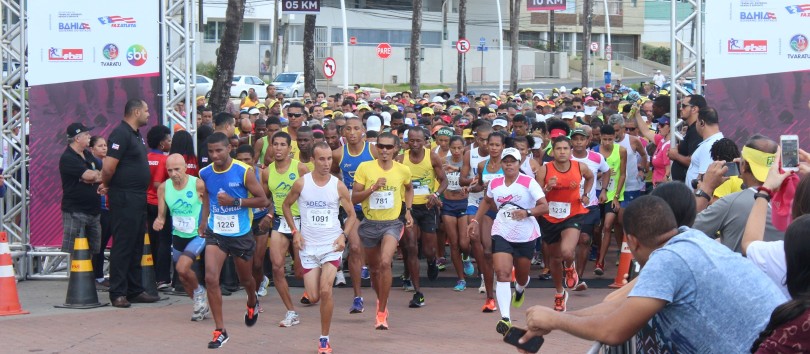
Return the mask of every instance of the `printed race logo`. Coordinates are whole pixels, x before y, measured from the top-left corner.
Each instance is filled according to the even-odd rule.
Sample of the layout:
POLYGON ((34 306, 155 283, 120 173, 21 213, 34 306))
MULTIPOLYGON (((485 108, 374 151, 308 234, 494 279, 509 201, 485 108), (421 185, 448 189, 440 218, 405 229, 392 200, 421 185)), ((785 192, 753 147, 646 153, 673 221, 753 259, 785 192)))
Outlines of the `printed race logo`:
POLYGON ((74 62, 79 62, 83 61, 83 49, 70 49, 56 48, 50 47, 48 54, 48 61, 74 62))
POLYGON ((767 2, 763 1, 753 0, 740 0, 740 7, 759 7, 767 5, 767 2))
POLYGON ((797 34, 790 38, 789 44, 790 48, 795 52, 800 54, 792 54, 788 53, 787 56, 790 59, 810 59, 810 54, 804 53, 808 47, 808 37, 802 34, 797 34))
POLYGON ((90 32, 91 28, 89 23, 85 22, 58 22, 58 32, 90 32))
POLYGON ((736 39, 732 38, 728 40, 727 51, 729 53, 768 53, 768 44, 767 40, 748 40, 736 39))
POLYGON ((801 5, 795 5, 787 6, 785 7, 788 13, 791 14, 797 14, 801 17, 810 17, 810 4, 805 4, 801 5))
POLYGON ((749 11, 747 12, 740 12, 740 22, 775 22, 777 19, 775 12, 755 11, 749 11))
POLYGON ((103 48, 103 57, 109 61, 102 61, 100 66, 121 66, 121 62, 116 61, 119 55, 119 48, 114 43, 108 43, 103 48))
POLYGON ((105 16, 103 17, 98 17, 99 22, 103 25, 108 25, 113 28, 132 28, 137 26, 137 21, 132 17, 110 16, 105 16))
POLYGON ((142 45, 136 44, 129 47, 126 53, 126 58, 131 65, 136 66, 140 66, 144 64, 147 60, 147 53, 145 49, 142 45))

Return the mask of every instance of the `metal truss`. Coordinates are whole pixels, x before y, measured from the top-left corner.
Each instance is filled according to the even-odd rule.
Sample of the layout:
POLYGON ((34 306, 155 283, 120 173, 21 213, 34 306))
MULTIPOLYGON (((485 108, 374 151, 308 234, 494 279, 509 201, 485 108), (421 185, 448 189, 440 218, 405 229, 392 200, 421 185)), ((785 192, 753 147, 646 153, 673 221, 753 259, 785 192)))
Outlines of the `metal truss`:
POLYGON ((670 118, 673 129, 672 140, 673 145, 683 137, 679 133, 682 122, 678 123, 678 103, 677 96, 684 96, 689 94, 680 83, 682 79, 686 79, 687 75, 694 70, 694 79, 693 86, 696 94, 703 94, 703 70, 704 52, 703 29, 704 14, 703 10, 704 0, 687 0, 692 6, 692 13, 682 21, 677 21, 676 1, 671 0, 670 46, 671 50, 670 59, 671 96, 670 105, 670 118), (691 25, 692 30, 688 34, 683 29, 691 25))
POLYGON ((196 138, 197 117, 195 97, 196 87, 196 61, 195 48, 197 39, 196 16, 194 0, 161 0, 161 18, 162 38, 161 42, 163 110, 164 124, 170 127, 179 124, 196 138), (185 102, 187 112, 185 117, 174 109, 175 105, 180 102, 185 102))

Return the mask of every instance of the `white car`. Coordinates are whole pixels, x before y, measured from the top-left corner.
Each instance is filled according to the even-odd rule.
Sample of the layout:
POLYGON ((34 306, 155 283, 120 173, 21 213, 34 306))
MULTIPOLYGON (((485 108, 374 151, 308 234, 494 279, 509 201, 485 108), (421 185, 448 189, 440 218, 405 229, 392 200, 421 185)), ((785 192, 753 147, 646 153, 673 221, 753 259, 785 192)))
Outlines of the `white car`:
POLYGON ((271 82, 276 88, 277 92, 282 93, 287 97, 298 98, 304 91, 304 76, 303 72, 289 72, 280 74, 271 82))
POLYGON ((230 96, 242 98, 246 97, 250 88, 253 88, 260 96, 265 94, 267 84, 263 80, 256 76, 244 75, 234 75, 232 81, 230 91, 230 96))
MULTIPOLYGON (((206 76, 201 75, 197 75, 195 93, 194 91, 193 97, 204 96, 208 98, 213 85, 213 80, 206 76)), ((180 85, 179 81, 175 81, 173 85, 173 89, 176 94, 184 89, 184 85, 180 85)))

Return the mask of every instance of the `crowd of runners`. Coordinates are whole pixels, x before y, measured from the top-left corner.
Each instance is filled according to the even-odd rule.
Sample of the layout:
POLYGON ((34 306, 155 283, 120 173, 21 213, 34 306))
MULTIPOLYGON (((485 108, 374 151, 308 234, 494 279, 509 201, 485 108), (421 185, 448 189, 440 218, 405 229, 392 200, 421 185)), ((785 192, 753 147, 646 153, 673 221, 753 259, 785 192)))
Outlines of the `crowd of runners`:
MULTIPOLYGON (((810 184, 803 176, 810 168, 810 157, 801 149, 796 173, 780 171, 778 144, 766 136, 754 135, 742 149, 723 137, 716 112, 701 95, 673 97, 646 84, 638 88, 556 88, 543 93, 525 87, 518 92, 421 95, 374 93, 358 88, 334 95, 307 93, 301 101, 287 101, 270 86, 263 101, 254 93, 225 112, 211 112, 204 97, 198 97, 197 150, 190 135, 180 127, 153 126, 147 134, 148 151, 129 142, 148 117, 146 102, 136 99, 127 103, 123 127, 108 138, 90 136, 90 129, 80 124, 67 129, 73 150, 87 148, 98 161, 100 174, 82 182, 97 186, 104 209, 114 213, 126 180, 145 177, 151 210, 145 220, 155 250, 157 288, 168 288, 173 268, 193 303, 192 321, 213 317, 215 329, 208 348, 220 348, 230 339, 223 323, 221 281, 222 266, 231 259, 247 296, 245 325, 256 325, 271 280, 287 311, 279 325, 288 328, 301 322, 294 303, 320 305, 319 353, 331 353, 330 327, 333 311, 332 286, 345 284, 348 271, 355 299, 345 306, 352 315, 373 309, 375 330, 408 326, 389 317, 389 299, 394 276, 401 276, 404 291, 414 292, 408 306, 415 309, 430 304, 421 290, 420 269, 424 265, 429 282, 437 279, 440 271, 451 270, 457 279, 452 291, 465 291, 469 284, 480 285, 482 312, 499 312, 492 325, 500 335, 510 330, 514 314, 509 310, 523 306, 531 278, 553 281, 554 298, 530 300, 527 338, 557 330, 606 343, 619 343, 635 336, 651 338, 657 349, 690 352, 799 351, 808 349, 808 262, 795 252, 809 252, 808 241, 796 239, 796 233, 807 232, 810 184), (605 261, 612 242, 620 248, 624 241, 643 269, 639 277, 600 305, 566 314, 570 291, 588 291, 583 274, 602 276, 611 265, 605 261), (293 300, 287 282, 288 271, 304 280, 304 297, 293 300), (139 162, 142 151, 149 176, 132 172, 129 160, 139 162), (360 280, 370 278, 375 300, 371 306, 360 280), (667 112, 671 98, 679 100, 680 114, 672 120, 667 112), (191 266, 200 259, 205 267, 201 280, 191 266), (392 274, 392 263, 402 259, 404 274, 392 274), (677 128, 684 137, 676 146, 669 143, 677 128), (728 176, 729 163, 737 165, 737 175, 728 176), (543 270, 531 275, 532 264, 543 270), (782 202, 771 210, 772 199, 782 202)), ((152 302, 126 271, 133 267, 113 245, 109 286, 113 306, 128 307, 130 302, 152 302)), ((101 229, 93 251, 102 256, 109 236, 128 226, 115 223, 101 229)), ((100 285, 107 280, 96 272, 100 285)))

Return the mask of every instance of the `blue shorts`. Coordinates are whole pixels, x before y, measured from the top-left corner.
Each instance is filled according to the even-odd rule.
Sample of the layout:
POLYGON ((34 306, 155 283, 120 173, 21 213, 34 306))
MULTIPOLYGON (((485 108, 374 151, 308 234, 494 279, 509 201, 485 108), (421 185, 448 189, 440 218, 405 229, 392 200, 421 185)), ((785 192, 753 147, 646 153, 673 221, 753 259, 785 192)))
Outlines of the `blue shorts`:
POLYGON ((642 191, 625 191, 624 194, 624 201, 621 202, 621 206, 622 208, 626 208, 632 201, 641 196, 642 196, 642 191))
POLYGON ((187 238, 180 237, 176 235, 172 235, 172 258, 175 263, 179 260, 180 256, 185 255, 195 261, 205 247, 205 239, 198 236, 187 238))
POLYGON ((455 200, 448 200, 444 199, 442 204, 441 215, 445 215, 457 218, 461 217, 466 215, 467 205, 467 199, 455 200))
MULTIPOLYGON (((479 208, 478 206, 470 205, 467 206, 466 214, 470 216, 475 216, 479 208)), ((497 212, 493 211, 489 210, 491 211, 487 211, 485 215, 489 217, 494 220, 497 216, 497 212)))

